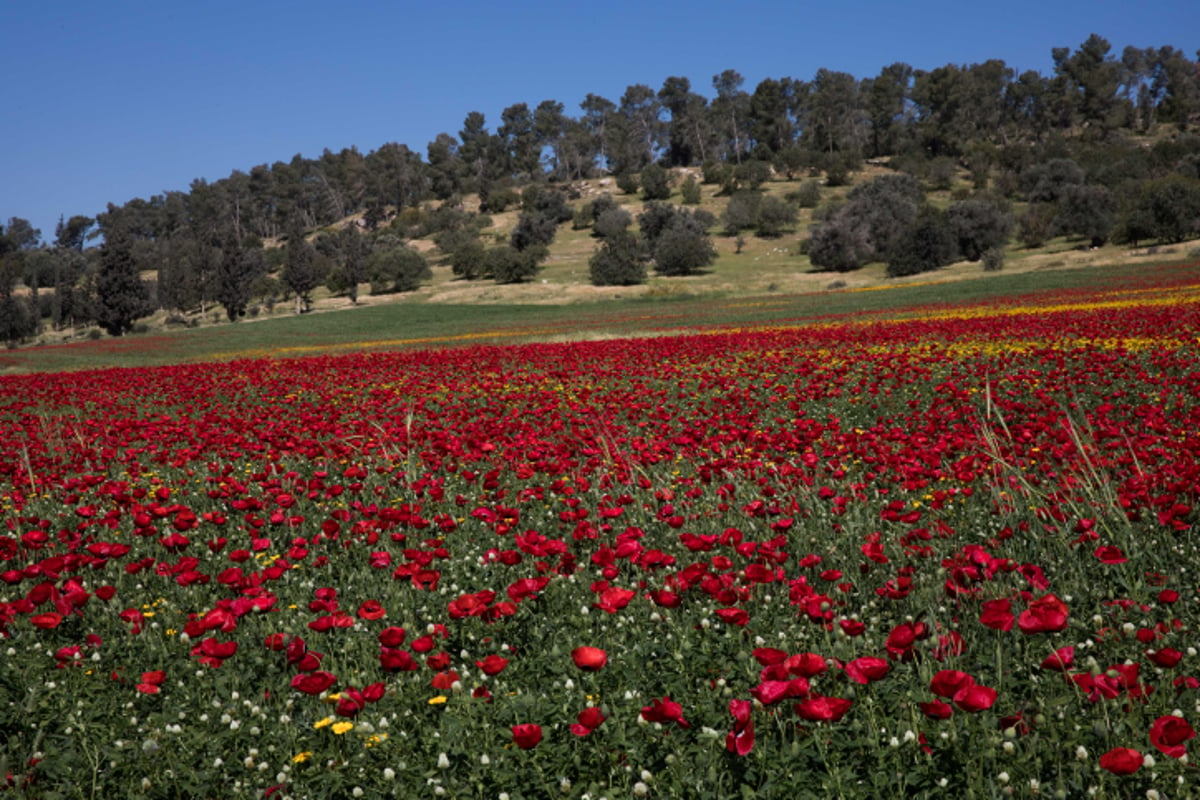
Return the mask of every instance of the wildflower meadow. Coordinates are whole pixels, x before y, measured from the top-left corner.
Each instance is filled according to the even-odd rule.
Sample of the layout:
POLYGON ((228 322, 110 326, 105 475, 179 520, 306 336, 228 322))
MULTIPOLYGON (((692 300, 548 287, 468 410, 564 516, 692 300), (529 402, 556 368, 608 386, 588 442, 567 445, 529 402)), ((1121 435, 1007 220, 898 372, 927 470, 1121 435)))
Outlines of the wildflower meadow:
POLYGON ((1200 492, 1200 280, 1194 268, 1088 289, 657 338, 248 360, 0 378, 0 797, 77 798, 569 798, 1197 797, 1200 783, 1192 757, 1200 711, 1198 511, 1200 492))

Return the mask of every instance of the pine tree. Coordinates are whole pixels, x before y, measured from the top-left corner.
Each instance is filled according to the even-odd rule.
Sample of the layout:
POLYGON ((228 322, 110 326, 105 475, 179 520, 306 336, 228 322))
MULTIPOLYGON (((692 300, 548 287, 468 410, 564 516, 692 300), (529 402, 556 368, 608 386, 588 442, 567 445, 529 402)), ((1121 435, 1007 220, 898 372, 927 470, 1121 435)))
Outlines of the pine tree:
POLYGON ((132 252, 132 241, 126 231, 118 230, 112 233, 101 247, 99 269, 96 277, 97 309, 97 321, 110 335, 120 336, 130 331, 135 320, 151 313, 150 296, 146 285, 142 283, 132 252))

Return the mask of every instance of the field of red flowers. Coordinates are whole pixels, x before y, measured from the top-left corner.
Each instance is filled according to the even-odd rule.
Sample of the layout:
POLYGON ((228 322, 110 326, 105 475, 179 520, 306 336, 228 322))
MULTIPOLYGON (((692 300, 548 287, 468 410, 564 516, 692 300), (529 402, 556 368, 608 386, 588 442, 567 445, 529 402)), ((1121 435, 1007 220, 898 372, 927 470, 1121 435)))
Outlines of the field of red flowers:
POLYGON ((1194 271, 1151 285, 1060 293, 864 320, 653 339, 256 361, 0 378, 0 797, 845 797, 1192 797, 1200 788, 1190 757, 1200 713, 1198 505, 1200 498, 1200 285, 1194 271))

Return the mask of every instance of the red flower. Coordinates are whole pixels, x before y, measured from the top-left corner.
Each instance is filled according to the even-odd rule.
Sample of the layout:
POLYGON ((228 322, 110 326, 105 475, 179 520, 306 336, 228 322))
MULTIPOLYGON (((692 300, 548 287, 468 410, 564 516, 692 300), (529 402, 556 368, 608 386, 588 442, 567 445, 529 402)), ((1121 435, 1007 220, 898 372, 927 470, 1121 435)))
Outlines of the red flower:
POLYGON ((52 612, 31 616, 30 620, 34 627, 41 629, 51 629, 55 628, 62 622, 63 618, 62 614, 52 612))
POLYGON ((588 735, 602 724, 606 718, 599 708, 593 707, 589 707, 580 712, 577 718, 577 723, 571 725, 570 728, 573 734, 580 737, 588 735))
POLYGON ((1102 755, 1099 760, 1099 765, 1104 769, 1116 775, 1128 775, 1137 772, 1141 767, 1144 761, 1144 756, 1138 751, 1130 748, 1116 747, 1102 755))
POLYGON ((936 695, 946 698, 953 698, 960 689, 975 684, 974 678, 965 672, 954 670, 941 670, 931 679, 930 690, 936 695))
POLYGON ((810 678, 825 672, 828 666, 825 658, 815 653, 804 653, 789 657, 785 662, 788 673, 805 678, 810 678))
POLYGON ((973 684, 961 687, 953 696, 953 702, 962 710, 973 713, 991 708, 997 698, 997 691, 987 686, 973 684))
POLYGON ((1093 555, 1100 561, 1105 564, 1117 564, 1124 563, 1128 560, 1119 547, 1111 545, 1097 547, 1093 555))
POLYGON ((715 611, 716 616, 728 624, 740 626, 744 626, 748 624, 750 618, 748 613, 744 609, 736 608, 720 608, 715 611))
POLYGON ((664 724, 675 721, 680 727, 686 728, 690 727, 690 723, 685 720, 682 714, 682 707, 668 697, 664 697, 660 700, 654 700, 651 706, 643 707, 640 714, 646 721, 664 724))
POLYGON ((883 659, 872 657, 860 657, 850 662, 845 665, 845 674, 854 682, 864 684, 879 680, 886 676, 890 669, 888 662, 883 659))
POLYGON ((394 626, 390 626, 382 630, 378 635, 378 639, 383 646, 388 647, 399 647, 404 641, 406 637, 406 633, 405 629, 394 626))
POLYGON ((983 603, 980 618, 980 622, 987 627, 1003 631, 1010 631, 1017 618, 1010 612, 1011 602, 1007 599, 1001 598, 987 601, 983 603))
POLYGON ((941 701, 936 700, 931 702, 919 702, 918 705, 926 717, 937 720, 942 720, 950 718, 953 712, 951 706, 941 701))
POLYGON ((1074 646, 1069 645, 1060 648, 1050 655, 1045 658, 1041 663, 1041 668, 1054 671, 1065 672, 1074 666, 1074 654, 1075 650, 1074 646))
POLYGON ((521 749, 526 750, 531 749, 537 745, 542 739, 542 730, 539 725, 530 723, 517 725, 512 726, 513 741, 521 749))
POLYGON ((1173 668, 1180 662, 1183 656, 1182 652, 1172 648, 1162 648, 1157 650, 1150 650, 1146 651, 1147 657, 1157 666, 1163 668, 1173 668))
POLYGON ((593 606, 612 614, 626 607, 636 594, 636 591, 615 587, 607 587, 599 593, 598 601, 593 606))
POLYGON ((381 603, 377 600, 372 599, 366 601, 360 605, 357 614, 362 620, 376 620, 385 616, 386 612, 381 603))
POLYGON ((291 687, 309 695, 317 695, 329 688, 336 680, 334 675, 326 671, 319 671, 310 673, 295 675, 291 681, 291 687))
POLYGON ((1028 635, 1039 633, 1049 633, 1062 631, 1066 628, 1068 617, 1068 607, 1053 594, 1047 594, 1030 604, 1018 617, 1018 626, 1022 632, 1028 635))
POLYGON ((746 700, 734 699, 730 701, 729 708, 731 714, 734 718, 734 729, 726 736, 726 749, 740 756, 746 756, 753 748, 755 740, 754 725, 751 715, 752 703, 746 700))
POLYGON ((507 667, 509 660, 501 656, 494 654, 490 654, 485 659, 476 661, 476 666, 489 676, 499 674, 507 667))
POLYGON ((852 700, 834 697, 814 696, 794 704, 794 709, 801 718, 811 721, 820 722, 835 722, 841 719, 849 710, 852 704, 852 700))
POLYGON ((607 663, 607 653, 602 649, 589 646, 576 647, 572 652, 572 658, 576 666, 580 669, 586 671, 597 671, 603 668, 607 663))
POLYGON ((1192 727, 1185 719, 1171 715, 1158 717, 1151 727, 1149 734, 1150 741, 1159 751, 1173 758, 1182 758, 1186 753, 1185 742, 1195 737, 1195 732, 1192 727))

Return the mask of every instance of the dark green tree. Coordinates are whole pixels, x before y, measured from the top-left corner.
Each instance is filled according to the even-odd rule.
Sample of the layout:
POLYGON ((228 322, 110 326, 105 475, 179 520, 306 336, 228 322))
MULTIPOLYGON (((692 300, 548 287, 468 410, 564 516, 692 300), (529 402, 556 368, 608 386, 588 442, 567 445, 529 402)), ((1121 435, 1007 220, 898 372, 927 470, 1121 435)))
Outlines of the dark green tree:
POLYGON ((382 236, 377 240, 368 260, 368 273, 370 277, 372 294, 413 291, 419 287, 421 282, 432 277, 431 269, 425 257, 419 252, 405 245, 395 236, 382 236))
POLYGON ((61 217, 56 227, 55 236, 56 234, 55 245, 62 248, 74 250, 78 252, 82 252, 84 245, 96 223, 94 218, 81 215, 75 215, 65 222, 61 217))
POLYGON ((968 261, 979 261, 984 251, 994 247, 1003 247, 1010 235, 1014 226, 1012 213, 987 199, 977 198, 954 203, 948 210, 950 225, 957 238, 959 254, 968 261))
POLYGON ((644 283, 646 278, 645 259, 641 243, 637 235, 627 230, 621 230, 605 237, 589 261, 590 276, 592 284, 598 286, 624 286, 644 283))
POLYGON ((667 170, 656 164, 650 164, 641 170, 639 178, 643 199, 648 201, 653 200, 665 200, 669 198, 671 193, 671 175, 667 170))
POLYGON ((1088 239, 1092 247, 1100 247, 1108 240, 1117 221, 1117 204, 1113 195, 1107 188, 1097 185, 1078 185, 1068 187, 1060 203, 1054 226, 1055 235, 1080 236, 1088 239))
POLYGON ((914 223, 901 237, 888 260, 887 274, 890 278, 917 274, 933 270, 953 262, 957 256, 957 237, 952 229, 946 212, 927 204, 922 206, 914 223))
POLYGON ((306 240, 302 230, 294 227, 288 237, 286 248, 286 259, 281 277, 284 285, 296 297, 295 313, 300 314, 308 311, 311 305, 312 291, 322 284, 323 280, 315 249, 306 240))
POLYGON ((717 256, 716 250, 701 222, 693 215, 680 211, 673 218, 666 228, 659 233, 655 240, 652 252, 656 271, 660 274, 668 276, 685 276, 713 263, 717 256))
POLYGON ((249 260, 245 254, 241 243, 231 230, 223 246, 215 277, 216 283, 216 300, 224 307, 228 319, 232 322, 245 315, 247 306, 251 297, 251 285, 256 277, 251 270, 249 260))
POLYGON ((150 292, 141 279, 133 255, 133 240, 125 230, 118 228, 109 232, 100 250, 99 268, 96 277, 97 321, 111 336, 121 336, 130 331, 135 321, 151 313, 150 292))

